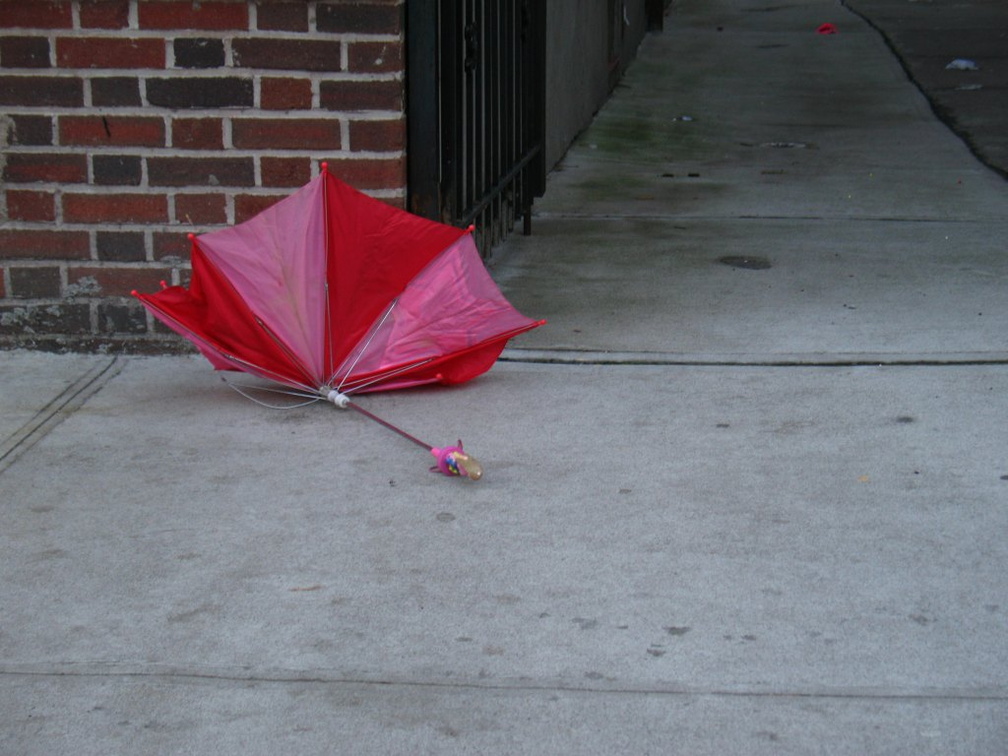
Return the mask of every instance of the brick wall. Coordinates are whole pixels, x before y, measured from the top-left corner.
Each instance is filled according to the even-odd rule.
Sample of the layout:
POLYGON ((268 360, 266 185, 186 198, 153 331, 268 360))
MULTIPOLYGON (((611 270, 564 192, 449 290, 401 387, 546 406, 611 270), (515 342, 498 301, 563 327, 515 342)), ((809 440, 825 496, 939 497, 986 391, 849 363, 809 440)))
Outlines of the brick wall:
POLYGON ((242 221, 313 178, 325 159, 331 172, 360 189, 400 207, 405 204, 403 0, 199 0, 0 0, 0 346, 146 351, 170 348, 178 341, 145 313, 128 292, 157 289, 159 281, 187 283, 189 232, 198 233, 242 221))

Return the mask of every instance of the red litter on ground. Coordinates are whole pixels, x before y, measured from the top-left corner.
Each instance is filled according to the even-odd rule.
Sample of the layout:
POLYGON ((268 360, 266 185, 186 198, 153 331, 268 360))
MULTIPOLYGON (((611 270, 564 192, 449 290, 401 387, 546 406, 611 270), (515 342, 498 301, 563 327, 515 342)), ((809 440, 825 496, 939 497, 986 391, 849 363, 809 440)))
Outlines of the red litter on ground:
POLYGON ((839 30, 834 23, 825 23, 817 28, 817 34, 824 35, 828 35, 837 34, 839 30))

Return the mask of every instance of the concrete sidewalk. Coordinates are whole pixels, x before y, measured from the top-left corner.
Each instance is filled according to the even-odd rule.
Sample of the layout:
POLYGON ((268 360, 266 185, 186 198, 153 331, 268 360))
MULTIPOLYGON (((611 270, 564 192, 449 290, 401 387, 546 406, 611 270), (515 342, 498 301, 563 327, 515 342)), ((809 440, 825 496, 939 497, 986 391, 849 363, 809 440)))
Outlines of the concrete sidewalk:
POLYGON ((0 354, 0 722, 0 753, 370 753, 997 754, 1008 737, 1008 585, 1008 363, 1008 185, 938 122, 874 28, 833 1, 784 6, 722 1, 676 3, 663 34, 649 37, 623 84, 551 179, 530 237, 514 236, 495 257, 495 274, 516 306, 550 324, 521 338, 489 374, 465 386, 367 397, 367 408, 436 443, 462 438, 488 470, 477 484, 430 475, 422 452, 366 420, 318 405, 280 413, 257 407, 220 384, 200 358, 0 354), (841 33, 823 38, 814 29, 829 20, 841 33))
POLYGON ((1008 5, 998 0, 969 0, 917 2, 902 0, 843 0, 844 4, 881 32, 911 79, 924 93, 936 115, 966 142, 979 159, 1008 179, 1008 5))

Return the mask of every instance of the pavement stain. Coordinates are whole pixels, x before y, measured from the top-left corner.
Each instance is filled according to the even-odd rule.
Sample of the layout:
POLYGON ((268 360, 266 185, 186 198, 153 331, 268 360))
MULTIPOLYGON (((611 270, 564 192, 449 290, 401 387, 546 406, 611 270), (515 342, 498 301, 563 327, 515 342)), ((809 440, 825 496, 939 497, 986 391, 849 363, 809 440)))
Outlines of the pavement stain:
POLYGON ((751 270, 766 270, 772 267, 771 261, 766 257, 751 255, 746 255, 738 256, 731 255, 718 258, 718 262, 722 264, 736 269, 751 270))
POLYGON ((68 555, 65 550, 58 548, 53 548, 34 553, 32 556, 33 561, 47 561, 49 560, 66 558, 68 555))
POLYGON ((190 610, 169 615, 167 619, 169 623, 186 623, 198 618, 202 615, 206 614, 213 615, 220 613, 220 605, 209 603, 204 603, 190 610))

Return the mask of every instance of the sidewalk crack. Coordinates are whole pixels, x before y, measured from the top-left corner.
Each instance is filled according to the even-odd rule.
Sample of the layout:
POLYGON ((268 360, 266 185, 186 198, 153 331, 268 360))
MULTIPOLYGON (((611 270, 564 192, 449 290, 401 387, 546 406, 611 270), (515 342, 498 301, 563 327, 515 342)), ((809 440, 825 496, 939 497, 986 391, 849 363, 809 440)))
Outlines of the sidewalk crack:
POLYGON ((83 374, 43 407, 28 421, 0 444, 0 474, 7 470, 19 458, 81 407, 123 369, 123 363, 117 356, 98 364, 83 374))

